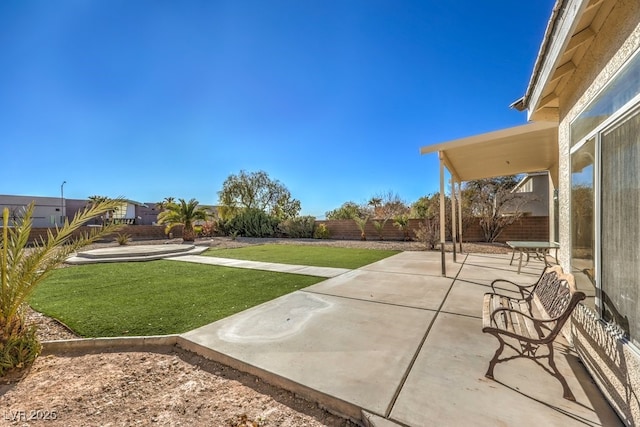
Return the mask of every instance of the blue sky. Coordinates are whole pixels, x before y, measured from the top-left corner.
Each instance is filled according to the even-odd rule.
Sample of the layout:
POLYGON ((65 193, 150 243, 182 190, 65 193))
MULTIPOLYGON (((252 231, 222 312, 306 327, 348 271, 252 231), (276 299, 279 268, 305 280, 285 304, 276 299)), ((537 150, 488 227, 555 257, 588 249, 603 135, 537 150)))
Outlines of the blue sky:
POLYGON ((8 0, 0 3, 0 132, 3 170, 0 193, 58 197, 63 180, 65 197, 82 199, 92 195, 121 196, 144 202, 159 201, 166 197, 195 198, 205 204, 215 204, 224 179, 234 172, 263 170, 283 183, 302 204, 302 213, 320 217, 347 201, 364 202, 377 194, 393 191, 408 203, 438 190, 438 163, 435 155, 419 156, 421 146, 526 123, 526 115, 507 106, 524 94, 554 0, 516 1, 293 0, 166 1, 94 0, 8 0))

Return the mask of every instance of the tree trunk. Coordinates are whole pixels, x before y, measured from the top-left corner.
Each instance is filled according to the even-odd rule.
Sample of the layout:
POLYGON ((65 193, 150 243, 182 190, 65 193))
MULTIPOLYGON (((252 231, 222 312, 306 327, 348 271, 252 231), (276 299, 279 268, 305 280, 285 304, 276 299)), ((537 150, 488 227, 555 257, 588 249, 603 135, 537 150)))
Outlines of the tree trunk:
POLYGON ((194 226, 187 226, 186 224, 183 228, 183 241, 186 242, 191 242, 195 241, 195 233, 193 227, 194 226))

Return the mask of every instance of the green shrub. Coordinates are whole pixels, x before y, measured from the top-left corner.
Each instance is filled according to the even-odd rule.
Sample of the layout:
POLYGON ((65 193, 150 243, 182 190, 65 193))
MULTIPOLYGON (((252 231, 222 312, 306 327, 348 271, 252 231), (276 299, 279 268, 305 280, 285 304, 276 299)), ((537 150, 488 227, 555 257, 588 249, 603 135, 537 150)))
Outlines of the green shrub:
POLYGON ((314 238, 319 239, 329 239, 330 237, 330 232, 329 230, 324 223, 320 223, 316 228, 314 232, 314 238))
POLYGON ((217 224, 217 234, 219 235, 226 236, 230 236, 231 232, 228 228, 227 224, 229 224, 233 218, 234 217, 231 217, 227 219, 220 219, 217 224))
POLYGON ((315 217, 311 216, 303 216, 283 220, 278 226, 278 231, 284 236, 292 238, 311 238, 313 237, 315 222, 315 217))
POLYGON ((246 209, 229 220, 225 225, 225 230, 227 234, 232 235, 248 237, 271 237, 275 236, 278 224, 278 220, 275 218, 258 209, 246 209))

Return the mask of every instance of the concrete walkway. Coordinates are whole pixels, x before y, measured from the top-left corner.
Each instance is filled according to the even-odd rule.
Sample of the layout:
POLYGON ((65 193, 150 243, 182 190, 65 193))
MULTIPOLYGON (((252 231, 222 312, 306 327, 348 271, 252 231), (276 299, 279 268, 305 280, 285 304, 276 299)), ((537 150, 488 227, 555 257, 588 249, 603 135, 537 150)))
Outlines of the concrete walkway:
POLYGON ((221 266, 261 270, 286 273, 299 274, 306 275, 329 278, 335 277, 351 271, 350 269, 298 265, 275 263, 250 261, 207 256, 191 255, 185 255, 166 259, 171 260, 221 266))
MULTIPOLYGON (((481 332, 481 301, 492 280, 501 277, 525 283, 534 282, 543 266, 531 261, 519 276, 506 255, 459 255, 458 263, 453 263, 448 253, 447 277, 440 276, 440 254, 433 252, 404 252, 359 269, 343 272, 325 281, 181 335, 180 345, 210 358, 262 377, 268 381, 314 400, 329 409, 373 426, 473 425, 478 426, 512 425, 525 426, 614 426, 622 424, 595 386, 576 356, 562 342, 557 345, 556 362, 576 397, 576 403, 563 399, 560 383, 531 361, 519 359, 498 365, 495 372, 497 382, 483 377, 489 361, 497 347, 496 339, 481 332)), ((182 261, 197 262, 210 257, 180 257, 182 261)), ((207 262, 231 262, 211 259, 207 262)), ((229 266, 242 267, 243 262, 229 266)))
POLYGON ((261 270, 306 275, 329 278, 338 276, 350 271, 349 269, 286 264, 251 261, 205 256, 199 255, 207 250, 209 246, 196 246, 192 244, 165 244, 163 245, 127 245, 88 250, 73 255, 65 261, 69 264, 82 264, 112 262, 147 261, 162 259, 213 265, 261 270))

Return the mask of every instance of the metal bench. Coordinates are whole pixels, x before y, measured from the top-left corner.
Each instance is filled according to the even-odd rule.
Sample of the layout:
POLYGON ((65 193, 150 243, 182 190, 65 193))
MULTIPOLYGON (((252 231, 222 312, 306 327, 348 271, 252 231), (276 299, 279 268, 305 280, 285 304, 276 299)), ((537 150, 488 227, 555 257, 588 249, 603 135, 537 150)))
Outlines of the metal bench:
POLYGON ((496 364, 521 357, 531 359, 546 371, 561 382, 565 399, 576 400, 555 364, 553 343, 578 303, 585 298, 585 294, 576 290, 574 279, 571 274, 565 274, 559 266, 547 267, 535 284, 527 286, 521 286, 509 281, 497 280, 492 283, 493 292, 485 294, 483 304, 483 332, 493 335, 499 340, 499 346, 490 362, 485 376, 494 380, 494 368, 496 364), (517 285, 520 297, 512 297, 495 292, 495 286, 499 281, 517 285), (517 352, 515 356, 500 358, 505 346, 517 352), (548 354, 537 354, 539 347, 546 347, 548 354), (539 359, 548 359, 549 369, 539 359))

